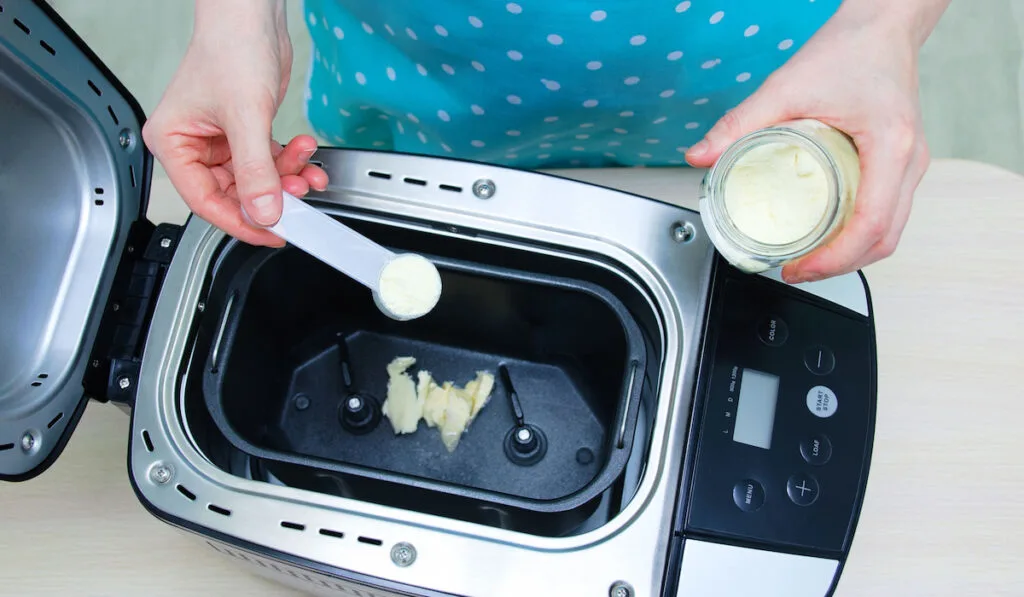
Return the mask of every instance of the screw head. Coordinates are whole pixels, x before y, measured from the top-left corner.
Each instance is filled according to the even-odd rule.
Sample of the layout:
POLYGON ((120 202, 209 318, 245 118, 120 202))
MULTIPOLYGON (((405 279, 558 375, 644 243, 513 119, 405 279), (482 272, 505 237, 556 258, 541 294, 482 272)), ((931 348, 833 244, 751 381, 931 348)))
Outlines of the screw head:
POLYGON ((356 411, 360 410, 363 406, 363 401, 361 397, 357 396, 351 396, 347 401, 347 405, 348 409, 352 411, 356 411))
POLYGON ((157 463, 150 468, 149 477, 152 482, 158 485, 163 485, 169 482, 174 476, 173 468, 169 465, 164 463, 157 463))
POLYGON ((394 545, 391 550, 391 559, 398 567, 407 567, 415 562, 417 555, 415 547, 407 542, 399 542, 394 545))
POLYGON ((127 149, 131 147, 134 141, 134 137, 129 129, 125 129, 120 132, 119 137, 119 144, 123 149, 127 149))
POLYGON ((692 240, 696 236, 696 231, 693 225, 689 222, 683 222, 673 225, 671 232, 673 240, 678 243, 686 243, 692 240))
POLYGON ((205 310, 205 303, 203 302, 199 302, 197 305, 197 310, 200 312, 204 312, 205 310))
POLYGON ((480 199, 488 199, 494 196, 496 192, 496 186, 494 182, 488 179, 481 179, 474 182, 472 186, 472 190, 475 196, 480 199))
POLYGON ((623 581, 618 581, 613 583, 609 591, 609 597, 633 597, 635 594, 634 590, 630 584, 623 581))
POLYGON ((165 249, 170 247, 171 245, 171 239, 166 237, 162 237, 160 241, 160 247, 165 249))
POLYGON ((300 411, 306 410, 310 405, 311 401, 305 394, 300 394, 295 397, 294 402, 295 408, 300 411))
POLYGON ((123 376, 118 379, 117 383, 119 388, 123 390, 127 390, 130 387, 131 383, 130 379, 127 376, 123 376))
POLYGON ((25 432, 22 437, 20 442, 20 446, 23 452, 27 453, 32 451, 35 447, 37 442, 35 436, 32 432, 25 432))
POLYGON ((523 427, 516 432, 516 436, 518 441, 522 443, 528 443, 532 438, 532 433, 529 428, 523 427))

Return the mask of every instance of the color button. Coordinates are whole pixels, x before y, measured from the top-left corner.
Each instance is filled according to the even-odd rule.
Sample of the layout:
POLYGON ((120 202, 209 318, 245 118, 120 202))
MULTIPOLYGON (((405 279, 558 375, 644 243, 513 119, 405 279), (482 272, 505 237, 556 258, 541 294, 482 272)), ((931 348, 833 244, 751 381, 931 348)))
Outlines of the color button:
POLYGON ((758 336, 766 345, 775 347, 782 346, 788 338, 788 327, 785 321, 775 315, 764 318, 758 325, 758 336))

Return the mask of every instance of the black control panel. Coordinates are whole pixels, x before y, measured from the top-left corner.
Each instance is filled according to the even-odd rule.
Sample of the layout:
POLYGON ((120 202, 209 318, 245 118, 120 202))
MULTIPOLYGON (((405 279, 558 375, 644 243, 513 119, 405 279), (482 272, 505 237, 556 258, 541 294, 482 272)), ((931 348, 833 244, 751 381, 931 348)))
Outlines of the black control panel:
POLYGON ((676 523, 682 532, 813 553, 839 554, 845 551, 863 496, 873 431, 876 393, 876 363, 873 326, 869 318, 761 276, 743 274, 725 265, 717 268, 709 308, 694 421, 696 449, 689 466, 689 485, 681 494, 686 499, 676 523))

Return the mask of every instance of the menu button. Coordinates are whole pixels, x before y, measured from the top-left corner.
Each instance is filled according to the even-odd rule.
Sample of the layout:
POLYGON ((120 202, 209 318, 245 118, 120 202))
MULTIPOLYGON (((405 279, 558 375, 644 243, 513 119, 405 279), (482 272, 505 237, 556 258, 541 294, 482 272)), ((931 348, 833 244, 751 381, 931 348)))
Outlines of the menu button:
POLYGON ((733 490, 733 497, 734 501, 739 508, 744 511, 751 512, 758 510, 764 504, 765 498, 765 492, 763 486, 757 481, 750 479, 746 479, 735 484, 733 490))

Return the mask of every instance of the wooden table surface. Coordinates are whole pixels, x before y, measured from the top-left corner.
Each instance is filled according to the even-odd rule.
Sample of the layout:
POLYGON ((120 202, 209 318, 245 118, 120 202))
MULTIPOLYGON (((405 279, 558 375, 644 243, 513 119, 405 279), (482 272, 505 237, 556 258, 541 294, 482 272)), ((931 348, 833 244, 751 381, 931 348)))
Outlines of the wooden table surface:
MULTIPOLYGON (((876 440, 867 496, 853 548, 836 596, 1024 596, 1024 344, 1024 244, 1024 178, 980 163, 936 160, 918 191, 913 214, 896 255, 866 270, 875 306, 879 360, 879 401, 876 440)), ((0 594, 16 596, 151 596, 202 595, 291 596, 297 593, 253 576, 145 512, 129 486, 125 464, 129 417, 113 407, 92 403, 63 455, 50 471, 29 483, 0 485, 0 594)), ((654 197, 692 195, 693 173, 633 169, 582 173, 586 178, 654 197)), ((156 180, 150 216, 154 221, 181 221, 187 211, 166 180, 156 180)))

